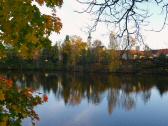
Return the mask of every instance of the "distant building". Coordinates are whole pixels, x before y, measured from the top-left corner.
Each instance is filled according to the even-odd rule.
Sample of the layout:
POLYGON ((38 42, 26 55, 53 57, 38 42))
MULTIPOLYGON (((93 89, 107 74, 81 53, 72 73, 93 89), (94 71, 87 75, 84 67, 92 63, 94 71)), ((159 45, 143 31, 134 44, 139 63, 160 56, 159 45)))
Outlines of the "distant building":
POLYGON ((90 48, 91 46, 91 42, 92 36, 91 38, 91 33, 89 33, 89 35, 87 39, 87 43, 90 48))
POLYGON ((70 37, 71 36, 67 35, 66 34, 65 41, 70 41, 70 37))
POLYGON ((122 58, 122 59, 126 60, 130 59, 134 59, 143 58, 144 56, 144 52, 143 51, 135 50, 127 50, 123 53, 122 58))
POLYGON ((164 55, 167 57, 168 57, 168 49, 161 49, 157 50, 151 50, 153 58, 154 57, 158 57, 163 54, 164 55))
POLYGON ((127 50, 123 51, 125 50, 121 50, 118 52, 122 54, 123 52, 122 59, 128 60, 126 59, 135 59, 150 58, 156 58, 160 56, 161 55, 166 55, 164 56, 168 57, 168 49, 162 49, 154 50, 144 51, 140 51, 137 47, 137 50, 127 50))
POLYGON ((150 46, 145 45, 144 50, 147 51, 152 50, 148 47, 150 46))
POLYGON ((117 49, 118 44, 117 41, 116 37, 114 32, 111 32, 109 36, 109 48, 113 49, 117 49))
POLYGON ((136 51, 140 51, 140 46, 136 46, 136 51))

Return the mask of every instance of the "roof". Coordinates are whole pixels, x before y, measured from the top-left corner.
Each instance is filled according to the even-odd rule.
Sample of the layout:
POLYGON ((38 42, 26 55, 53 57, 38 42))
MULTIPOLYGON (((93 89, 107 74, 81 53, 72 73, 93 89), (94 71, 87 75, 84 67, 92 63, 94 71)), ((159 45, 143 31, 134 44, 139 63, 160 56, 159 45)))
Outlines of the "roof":
POLYGON ((157 52, 160 54, 164 54, 167 55, 168 53, 168 49, 161 49, 157 52))
MULTIPOLYGON (((128 54, 135 55, 144 55, 147 54, 145 53, 149 51, 144 51, 132 50, 124 50, 126 51, 122 50, 115 50, 120 53, 124 53, 128 51, 130 53, 128 54)), ((168 49, 160 49, 156 50, 150 50, 151 54, 153 55, 157 55, 158 56, 162 54, 167 55, 168 55, 168 49)))

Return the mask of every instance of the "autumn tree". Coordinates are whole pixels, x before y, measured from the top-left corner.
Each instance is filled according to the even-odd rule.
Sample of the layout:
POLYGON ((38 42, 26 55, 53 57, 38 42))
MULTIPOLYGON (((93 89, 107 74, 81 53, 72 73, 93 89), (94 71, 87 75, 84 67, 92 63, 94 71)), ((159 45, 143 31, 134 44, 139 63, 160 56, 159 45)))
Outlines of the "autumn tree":
POLYGON ((60 19, 56 14, 56 7, 61 7, 62 3, 63 5, 63 0, 1 0, 0 5, 0 49, 8 48, 8 47, 17 49, 19 54, 22 58, 32 58, 34 54, 38 54, 43 47, 49 46, 51 45, 51 41, 49 39, 51 32, 55 32, 59 33, 62 27, 62 24, 60 19), (47 7, 52 9, 52 14, 50 15, 42 14, 40 10, 38 8, 42 6, 47 6, 47 7))
POLYGON ((63 44, 62 43, 61 53, 61 57, 62 63, 64 66, 68 66, 70 63, 71 57, 70 56, 72 52, 71 43, 70 39, 69 41, 69 36, 67 35, 63 44))
POLYGON ((42 97, 39 96, 39 93, 33 94, 36 91, 30 88, 26 88, 22 89, 16 85, 13 81, 1 75, 0 76, 0 126, 21 126, 22 124, 23 119, 30 118, 32 121, 32 125, 35 125, 35 122, 40 119, 39 118, 38 114, 35 112, 34 107, 48 101, 48 97, 45 95, 42 97))
POLYGON ((59 47, 57 43, 55 45, 51 47, 51 52, 52 60, 54 63, 58 63, 59 61, 59 47))
POLYGON ((104 46, 103 46, 101 41, 99 40, 95 40, 93 43, 93 51, 95 62, 98 63, 102 62, 104 51, 104 46))
POLYGON ((109 64, 108 62, 108 68, 110 72, 115 72, 119 69, 121 65, 120 54, 115 50, 111 49, 110 51, 109 49, 108 56, 109 56, 108 60, 109 64))
POLYGON ((109 50, 106 52, 105 59, 108 64, 108 68, 110 72, 114 72, 119 69, 121 65, 121 60, 120 60, 121 58, 120 53, 119 49, 120 51, 120 42, 117 38, 117 34, 115 32, 111 32, 109 36, 109 50))
POLYGON ((88 48, 86 42, 83 41, 82 38, 81 38, 78 36, 73 36, 71 40, 72 42, 72 50, 73 64, 77 64, 81 61, 79 60, 83 60, 81 59, 82 57, 82 55, 84 55, 87 48, 88 48))
POLYGON ((62 45, 62 52, 61 50, 62 56, 62 60, 64 65, 72 66, 76 65, 82 60, 82 56, 86 50, 87 49, 87 45, 85 41, 84 43, 83 40, 78 36, 73 36, 69 38, 68 36, 67 36, 63 44, 62 45))

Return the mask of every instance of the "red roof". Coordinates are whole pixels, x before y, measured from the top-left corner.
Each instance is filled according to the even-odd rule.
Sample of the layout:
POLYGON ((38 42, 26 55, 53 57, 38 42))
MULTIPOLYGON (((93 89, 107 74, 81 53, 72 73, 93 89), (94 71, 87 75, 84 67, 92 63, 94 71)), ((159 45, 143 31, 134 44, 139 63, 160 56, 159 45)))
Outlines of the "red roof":
POLYGON ((158 51, 159 56, 161 54, 168 55, 168 49, 161 49, 159 50, 158 51))
MULTIPOLYGON (((157 55, 158 56, 162 54, 167 55, 168 55, 168 49, 160 49, 156 50, 151 50, 151 54, 153 55, 157 55)), ((145 55, 145 53, 146 51, 130 50, 129 51, 127 50, 125 50, 126 53, 128 51, 130 53, 128 54, 137 55, 145 55)), ((121 53, 124 52, 124 50, 116 50, 121 53)))

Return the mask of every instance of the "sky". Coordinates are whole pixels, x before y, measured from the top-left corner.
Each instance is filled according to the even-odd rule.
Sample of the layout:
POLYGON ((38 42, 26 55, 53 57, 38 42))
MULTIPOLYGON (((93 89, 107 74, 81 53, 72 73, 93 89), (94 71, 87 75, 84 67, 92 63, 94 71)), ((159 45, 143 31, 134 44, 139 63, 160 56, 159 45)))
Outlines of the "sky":
MULTIPOLYGON (((87 27, 92 24, 92 20, 93 16, 89 14, 83 13, 81 14, 74 11, 79 11, 83 9, 85 7, 84 6, 76 2, 76 0, 70 1, 72 0, 64 0, 64 2, 63 6, 59 9, 57 9, 57 15, 61 18, 63 25, 63 27, 59 34, 54 33, 50 36, 50 40, 51 38, 53 44, 58 41, 62 41, 64 40, 66 35, 71 35, 69 36, 76 35, 81 36, 84 41, 87 41, 88 34, 87 30, 88 31, 87 27)), ((144 41, 150 48, 155 49, 168 48, 168 27, 167 28, 166 26, 164 30, 160 32, 148 31, 143 31, 144 41)), ((93 42, 96 38, 97 39, 101 40, 103 44, 107 46, 109 42, 109 35, 112 30, 113 32, 113 28, 109 27, 108 28, 105 24, 103 25, 98 25, 98 26, 96 31, 92 33, 92 40, 93 42)), ((152 23, 151 28, 159 29, 161 27, 162 23, 162 16, 159 16, 159 12, 155 15, 153 15, 151 19, 152 23)), ((51 10, 46 8, 44 5, 41 9, 42 12, 45 13, 50 14, 51 10)), ((158 12, 157 7, 151 5, 149 8, 154 12, 158 12)))

